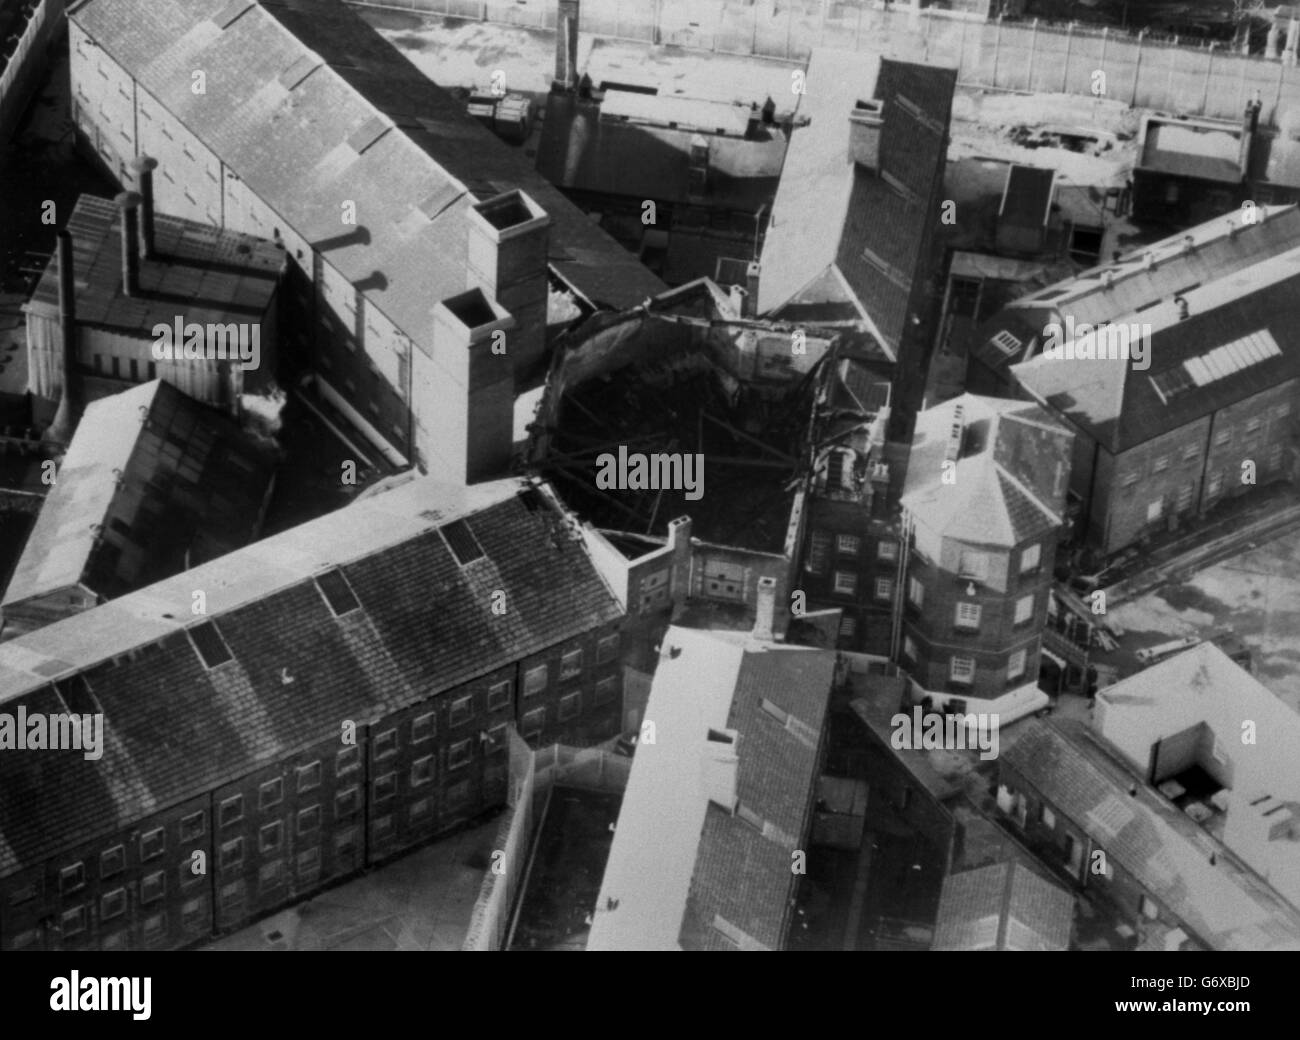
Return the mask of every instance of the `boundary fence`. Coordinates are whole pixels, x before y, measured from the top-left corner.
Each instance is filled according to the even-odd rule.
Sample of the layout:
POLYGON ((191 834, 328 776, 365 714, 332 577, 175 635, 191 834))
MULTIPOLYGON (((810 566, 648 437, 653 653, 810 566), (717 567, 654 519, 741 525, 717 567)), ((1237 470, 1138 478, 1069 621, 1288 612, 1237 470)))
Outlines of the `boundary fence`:
MULTIPOLYGON (((993 90, 1066 93, 1117 100, 1133 106, 1183 114, 1236 119, 1248 101, 1258 95, 1263 104, 1261 120, 1275 124, 1279 110, 1300 107, 1300 71, 1293 51, 1279 59, 1229 52, 1221 47, 1191 47, 1172 40, 1092 26, 979 20, 953 13, 821 0, 582 0, 580 31, 599 38, 681 47, 686 50, 805 63, 815 46, 878 51, 891 58, 956 66, 962 85, 993 90), (1104 93, 1094 94, 1094 84, 1100 82, 1104 93)), ((553 33, 557 18, 555 0, 529 0, 525 4, 490 0, 348 0, 355 5, 488 22, 553 33)))

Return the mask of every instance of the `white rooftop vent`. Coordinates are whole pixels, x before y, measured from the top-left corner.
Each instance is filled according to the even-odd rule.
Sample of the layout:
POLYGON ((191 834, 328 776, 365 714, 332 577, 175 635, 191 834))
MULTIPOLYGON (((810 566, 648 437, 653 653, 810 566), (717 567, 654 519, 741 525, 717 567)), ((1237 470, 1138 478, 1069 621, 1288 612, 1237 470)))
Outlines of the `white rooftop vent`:
POLYGON ((963 408, 962 404, 956 404, 953 410, 953 421, 949 430, 947 443, 945 447, 944 457, 945 461, 955 461, 960 455, 961 448, 965 426, 963 408))
POLYGON ((706 795, 710 801, 715 803, 729 813, 735 813, 738 800, 737 786, 738 756, 736 749, 737 731, 709 729, 701 759, 702 781, 706 795))

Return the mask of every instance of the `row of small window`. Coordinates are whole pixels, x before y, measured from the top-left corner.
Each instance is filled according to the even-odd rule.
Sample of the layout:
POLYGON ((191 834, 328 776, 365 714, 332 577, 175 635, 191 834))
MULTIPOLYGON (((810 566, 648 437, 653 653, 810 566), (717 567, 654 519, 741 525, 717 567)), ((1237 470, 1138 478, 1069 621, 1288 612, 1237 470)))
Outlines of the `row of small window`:
MULTIPOLYGON (((85 932, 87 928, 87 908, 83 905, 65 910, 60 919, 61 938, 66 942, 85 932)), ((183 927, 189 932, 196 932, 207 923, 206 899, 199 898, 185 902, 181 909, 183 927)), ((165 911, 145 918, 142 923, 142 938, 145 944, 151 945, 164 938, 167 928, 165 911)), ((104 938, 104 949, 124 949, 127 944, 127 936, 124 931, 104 938)), ((38 933, 30 932, 16 938, 14 945, 15 949, 35 944, 39 938, 38 933)), ((125 909, 125 892, 122 896, 122 909, 115 912, 111 918, 117 918, 125 909)), ((111 919, 107 916, 103 916, 104 922, 111 919)))
MULTIPOLYGON (((959 603, 956 608, 955 624, 957 628, 978 629, 983 609, 979 604, 959 603)), ((1033 595, 1031 594, 1016 600, 1014 624, 1018 625, 1027 622, 1033 614, 1033 595)), ((835 572, 835 592, 851 595, 856 592, 856 576, 842 572, 835 572)), ((924 585, 917 577, 910 577, 908 581, 908 601, 919 609, 924 603, 924 585)), ((877 599, 887 600, 892 598, 894 586, 892 579, 876 578, 875 583, 875 595, 877 599)))
MULTIPOLYGON (((858 587, 858 575, 852 572, 835 571, 833 589, 836 594, 847 595, 851 596, 856 594, 858 587)), ((879 600, 889 600, 893 597, 894 585, 893 580, 889 578, 875 578, 874 583, 874 597, 879 600)))
MULTIPOLYGON (((957 602, 955 609, 954 626, 959 629, 974 631, 980 627, 982 616, 982 605, 968 602, 957 602)), ((1033 614, 1034 596, 1030 594, 1020 598, 1015 603, 1013 624, 1017 626, 1026 623, 1031 620, 1033 614)))
MULTIPOLYGON (((949 678, 951 682, 968 684, 973 683, 976 671, 976 663, 974 658, 962 655, 955 655, 950 658, 949 678)), ((1008 658, 1007 679, 1018 679, 1024 675, 1027 662, 1027 650, 1021 649, 1012 653, 1008 658)), ((904 637, 903 656, 914 663, 919 659, 915 642, 909 637, 904 637)))
MULTIPOLYGON (((845 534, 836 535, 835 547, 837 554, 857 557, 861 549, 861 538, 855 535, 845 534)), ((886 561, 896 561, 898 556, 898 542, 882 540, 877 543, 876 559, 886 561)), ((823 532, 814 532, 814 540, 823 532)))
MULTIPOLYGON (((1231 443, 1234 433, 1233 428, 1225 427, 1216 431, 1212 443, 1217 447, 1222 447, 1231 443)), ((1182 460, 1187 464, 1200 458, 1200 444, 1188 444, 1181 453, 1182 460)), ((1257 417, 1248 421, 1243 429, 1246 438, 1252 437, 1262 429, 1264 419, 1257 417)), ((1165 471, 1170 463, 1170 456, 1166 454, 1155 457, 1150 472, 1157 473, 1165 471)), ((1124 487, 1134 486, 1142 476, 1142 472, 1136 470, 1125 474, 1121 482, 1124 487)), ((1274 407, 1273 416, 1281 419, 1290 413, 1290 404, 1284 403, 1274 407)), ((1281 445, 1275 445, 1270 448, 1270 457, 1275 454, 1280 462, 1281 445)))
MULTIPOLYGON (((992 558, 990 553, 973 550, 962 550, 959 557, 958 570, 958 577, 987 582, 992 558)), ((1041 544, 1033 544, 1024 548, 1020 553, 1019 574, 1025 575, 1038 569, 1041 563, 1041 544)))
MULTIPOLYGON (((806 564, 806 569, 813 573, 820 573, 825 570, 829 557, 833 536, 835 550, 840 556, 858 557, 861 551, 861 538, 855 535, 843 534, 832 536, 831 532, 815 530, 811 533, 806 564)), ((876 559, 883 561, 894 561, 898 559, 899 542, 882 540, 877 543, 876 559)))
MULTIPOLYGON (((1191 508, 1195 492, 1194 485, 1186 485, 1180 489, 1172 504, 1172 512, 1183 513, 1191 508)), ((1170 504, 1166 495, 1151 501, 1147 504, 1146 517, 1147 521, 1153 523, 1159 521, 1170 504)), ((1224 475, 1221 471, 1210 475, 1206 483, 1205 499, 1213 499, 1223 491, 1224 475)), ((1266 461, 1267 468, 1273 469, 1281 464, 1282 449, 1281 445, 1275 445, 1269 452, 1266 461)))
MULTIPOLYGON (((99 878, 110 879, 123 871, 126 865, 125 845, 119 844, 101 852, 99 859, 99 878)), ((166 845, 164 828, 158 827, 140 835, 140 862, 149 862, 163 855, 166 845)), ((85 861, 79 861, 60 870, 59 881, 60 894, 72 893, 82 888, 86 882, 85 861)), ((205 829, 205 813, 201 810, 180 820, 180 834, 183 842, 202 835, 205 829)), ((35 896, 35 885, 16 891, 10 899, 14 906, 35 896)))
MULTIPOLYGON (((296 768, 296 790, 298 794, 308 793, 320 787, 322 780, 322 763, 320 759, 296 768)), ((219 826, 223 828, 239 823, 244 819, 244 794, 237 794, 221 801, 219 808, 219 826)), ((284 777, 276 777, 259 785, 258 806, 260 810, 270 809, 281 803, 284 796, 284 777)), ((343 777, 359 769, 361 764, 359 746, 350 746, 342 749, 335 755, 335 777, 343 777)), ((376 751, 376 759, 396 752, 396 730, 391 730, 379 736, 392 736, 392 750, 382 756, 376 751)))
MULTIPOLYGON (((562 681, 574 678, 580 675, 583 670, 584 652, 579 648, 566 652, 561 656, 560 667, 560 677, 562 681)), ((531 696, 541 692, 548 684, 549 670, 547 665, 543 664, 526 671, 524 677, 524 696, 531 696)), ((598 642, 596 660, 599 666, 616 660, 619 648, 619 635, 615 633, 601 638, 598 642)))
MULTIPOLYGON (((100 855, 100 878, 109 879, 125 869, 125 847, 119 844, 100 855)), ((149 862, 165 852, 165 829, 158 828, 141 835, 141 862, 149 862)), ((321 786, 321 764, 319 760, 297 769, 297 791, 304 794, 321 786)), ((219 811, 220 826, 224 828, 244 820, 243 794, 222 801, 219 811)), ((74 892, 86 884, 84 861, 65 868, 60 872, 60 893, 74 892)), ((283 800, 283 778, 274 778, 259 787, 259 810, 271 809, 283 800)), ((433 780, 435 772, 434 757, 430 754, 412 762, 410 782, 413 788, 433 780)), ((448 770, 460 769, 472 760, 472 739, 452 743, 448 750, 448 770)), ((359 809, 359 789, 354 785, 335 796, 336 817, 343 818, 359 809)), ((201 837, 205 828, 205 814, 201 810, 180 821, 181 842, 201 837)), ((336 775, 342 777, 360 767, 358 747, 343 748, 336 757, 336 775)), ((299 811, 297 828, 300 836, 315 832, 320 826, 320 808, 318 804, 299 811)), ((561 697, 558 707, 559 721, 568 721, 581 713, 581 690, 561 697)), ((545 724, 546 708, 542 707, 524 714, 520 731, 526 736, 541 732, 545 724)), ((376 803, 390 799, 396 791, 396 772, 390 772, 374 779, 376 803)), ((376 738, 376 759, 384 759, 396 753, 396 730, 390 730, 376 738)), ((610 702, 617 692, 617 676, 604 678, 596 685, 595 700, 598 705, 610 702)), ((432 735, 432 713, 413 719, 412 742, 417 744, 432 735)), ((487 754, 504 750, 506 726, 502 723, 486 732, 487 754)), ((278 847, 278 821, 263 827, 258 840, 263 852, 278 847)), ((34 885, 15 893, 12 901, 17 904, 35 896, 34 885)), ((228 867, 226 847, 242 847, 242 838, 222 845, 222 867, 228 867)))

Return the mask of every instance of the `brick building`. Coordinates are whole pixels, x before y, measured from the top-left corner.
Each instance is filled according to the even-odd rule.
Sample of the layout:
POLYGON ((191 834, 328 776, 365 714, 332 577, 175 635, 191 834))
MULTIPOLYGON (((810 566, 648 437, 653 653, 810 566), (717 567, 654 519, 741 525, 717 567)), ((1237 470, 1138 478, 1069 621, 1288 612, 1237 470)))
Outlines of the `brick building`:
POLYGON ((1245 223, 1240 215, 1214 219, 1136 250, 1114 256, 1112 260, 1022 295, 982 323, 970 342, 965 387, 972 393, 1002 397, 1017 396, 1011 366, 1033 358, 1042 346, 1048 324, 1064 325, 1067 316, 1092 327, 1140 313, 1197 285, 1228 276, 1284 253, 1300 239, 1300 209, 1294 206, 1260 207, 1254 223, 1245 223))
POLYGON ((531 743, 592 744, 617 733, 621 694, 620 633, 622 610, 584 547, 575 525, 545 486, 510 479, 465 489, 418 478, 135 593, 0 645, 0 707, 5 713, 102 715, 102 758, 87 760, 79 750, 5 750, 0 761, 0 949, 178 948, 238 926, 504 803, 507 783, 506 732, 514 724, 531 743), (197 591, 205 592, 205 614, 195 612, 197 591))
POLYGON ((1294 479, 1297 462, 1296 404, 1300 383, 1300 248, 1293 248, 1226 275, 1208 270, 1201 284, 1119 320, 1145 341, 1145 362, 1117 357, 1082 358, 1038 356, 1011 369, 1024 396, 1034 399, 1075 432, 1071 478, 1072 496, 1079 502, 1080 518, 1074 538, 1104 558, 1161 532, 1175 530, 1203 517, 1221 502, 1278 480, 1294 479))
POLYGON ((156 190, 159 211, 280 241, 292 266, 286 320, 287 376, 310 374, 313 393, 350 422, 381 457, 456 481, 499 476, 512 440, 501 406, 546 350, 548 291, 555 285, 590 308, 631 306, 665 287, 545 181, 522 155, 501 142, 339 0, 80 0, 69 6, 73 114, 80 144, 125 186, 137 185, 132 159, 146 154, 161 161, 156 190), (471 307, 450 305, 455 321, 431 312, 432 305, 461 297, 469 289, 484 296, 471 307), (466 422, 484 445, 475 457, 466 457, 466 422), (496 332, 507 333, 506 353, 490 350, 496 332))
POLYGON ((1043 626, 1068 485, 1071 432, 1042 409, 1030 404, 967 395, 919 414, 902 499, 906 551, 898 659, 919 687, 936 700, 997 699, 1011 693, 1042 699, 1036 687, 1043 626))
POLYGON ((823 388, 819 395, 810 433, 815 459, 803 512, 805 538, 800 557, 799 589, 806 593, 806 611, 838 609, 841 613, 838 648, 889 655, 899 570, 901 541, 898 502, 905 462, 885 439, 889 423, 891 384, 881 365, 838 354, 823 370, 823 388))

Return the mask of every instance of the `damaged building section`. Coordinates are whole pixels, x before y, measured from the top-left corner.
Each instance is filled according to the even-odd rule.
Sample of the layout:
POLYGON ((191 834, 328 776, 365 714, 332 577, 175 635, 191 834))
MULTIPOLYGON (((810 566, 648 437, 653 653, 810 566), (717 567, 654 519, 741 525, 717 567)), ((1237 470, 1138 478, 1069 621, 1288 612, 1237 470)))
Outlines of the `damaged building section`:
POLYGON ((845 649, 888 655, 900 560, 900 499, 907 455, 905 447, 886 442, 892 392, 889 367, 871 355, 855 337, 843 340, 818 390, 810 431, 814 461, 807 504, 805 546, 801 558, 800 582, 809 612, 841 610, 835 645, 845 649))
POLYGON ((532 433, 528 457, 595 526, 644 534, 662 534, 670 519, 689 512, 701 538, 779 555, 788 550, 791 502, 808 464, 805 439, 815 373, 832 342, 795 327, 740 318, 739 294, 729 294, 703 278, 629 312, 598 318, 556 358, 532 433), (654 471, 641 481, 634 467, 637 455, 647 460, 654 471), (610 461, 617 463, 613 487, 602 486, 610 461), (660 467, 671 479, 658 481, 660 467), (661 466, 668 455, 674 467, 661 466))
POLYGON ((760 579, 771 579, 780 634, 794 621, 801 641, 856 650, 873 644, 887 652, 898 557, 898 500, 905 450, 887 451, 892 366, 877 340, 857 330, 794 326, 742 317, 745 297, 703 278, 618 315, 598 315, 557 352, 530 431, 526 456, 532 469, 552 483, 584 519, 597 550, 627 561, 629 586, 622 593, 633 617, 680 609, 687 599, 745 611, 758 609, 760 579))

